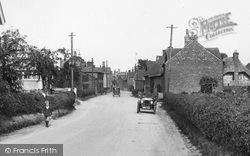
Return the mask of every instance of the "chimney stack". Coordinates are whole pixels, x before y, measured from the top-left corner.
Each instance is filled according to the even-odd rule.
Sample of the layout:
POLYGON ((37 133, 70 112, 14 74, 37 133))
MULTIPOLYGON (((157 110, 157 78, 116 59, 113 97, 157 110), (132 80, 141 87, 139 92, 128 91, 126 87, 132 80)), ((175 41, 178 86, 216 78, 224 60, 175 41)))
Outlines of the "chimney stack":
POLYGON ((186 35, 184 37, 184 44, 185 46, 189 44, 191 40, 189 35, 189 31, 190 30, 186 29, 186 35))
POLYGON ((239 70, 238 72, 239 68, 238 70, 239 58, 239 54, 236 49, 234 53, 233 54, 234 71, 234 79, 236 86, 238 84, 239 76, 239 70))

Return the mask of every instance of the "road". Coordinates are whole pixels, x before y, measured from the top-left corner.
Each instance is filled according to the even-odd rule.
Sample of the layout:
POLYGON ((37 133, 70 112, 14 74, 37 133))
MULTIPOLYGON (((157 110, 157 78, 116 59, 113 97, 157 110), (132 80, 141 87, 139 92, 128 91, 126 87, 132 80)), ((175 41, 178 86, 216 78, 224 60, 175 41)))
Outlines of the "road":
POLYGON ((0 138, 0 144, 63 144, 63 148, 64 156, 130 156, 187 156, 196 155, 197 151, 188 149, 187 143, 180 133, 173 122, 165 112, 158 107, 156 114, 148 112, 140 113, 136 114, 136 104, 138 99, 131 96, 131 92, 121 91, 121 97, 112 97, 111 93, 93 98, 86 101, 81 101, 81 104, 76 106, 76 110, 72 113, 56 120, 52 120, 50 123, 51 127, 47 128, 42 124, 25 128, 0 138))

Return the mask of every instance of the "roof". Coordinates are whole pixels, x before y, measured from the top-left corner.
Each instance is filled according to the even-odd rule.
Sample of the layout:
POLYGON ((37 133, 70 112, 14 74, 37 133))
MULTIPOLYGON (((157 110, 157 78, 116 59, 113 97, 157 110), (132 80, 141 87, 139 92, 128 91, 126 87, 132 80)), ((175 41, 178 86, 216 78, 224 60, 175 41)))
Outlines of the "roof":
MULTIPOLYGON (((228 57, 223 59, 224 66, 224 70, 223 74, 229 73, 230 72, 234 72, 234 64, 233 57, 228 57)), ((238 62, 238 72, 244 72, 250 76, 250 70, 242 64, 240 60, 238 62)))
MULTIPOLYGON (((104 73, 102 68, 100 67, 95 67, 94 69, 93 67, 93 72, 96 73, 104 73)), ((82 72, 87 73, 91 73, 92 71, 92 67, 84 67, 82 70, 82 72)))
POLYGON ((138 81, 139 80, 145 80, 144 76, 148 75, 146 74, 148 73, 144 70, 141 70, 139 68, 135 74, 134 79, 138 81))
MULTIPOLYGON (((217 58, 221 60, 221 55, 218 48, 206 48, 201 45, 201 44, 196 41, 193 41, 187 45, 183 48, 172 48, 171 57, 175 56, 177 54, 185 48, 191 45, 192 44, 198 44, 209 52, 217 58)), ((169 48, 165 50, 166 55, 170 50, 170 48, 169 48)))
POLYGON ((135 72, 128 72, 123 79, 123 80, 127 80, 129 78, 133 78, 135 76, 135 72))
POLYGON ((163 74, 164 70, 162 66, 165 62, 165 56, 161 56, 158 60, 147 64, 148 67, 146 68, 148 69, 147 72, 148 76, 150 77, 161 76, 163 74))
POLYGON ((124 75, 119 75, 118 78, 123 79, 127 76, 124 75))

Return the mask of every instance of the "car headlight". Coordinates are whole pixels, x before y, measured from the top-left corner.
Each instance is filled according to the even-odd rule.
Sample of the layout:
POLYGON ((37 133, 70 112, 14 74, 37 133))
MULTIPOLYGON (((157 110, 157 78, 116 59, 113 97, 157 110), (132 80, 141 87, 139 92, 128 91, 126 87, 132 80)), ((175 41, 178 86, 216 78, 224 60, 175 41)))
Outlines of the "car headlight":
POLYGON ((150 101, 150 104, 153 104, 153 101, 150 101))
POLYGON ((141 105, 143 102, 143 100, 141 100, 141 105))

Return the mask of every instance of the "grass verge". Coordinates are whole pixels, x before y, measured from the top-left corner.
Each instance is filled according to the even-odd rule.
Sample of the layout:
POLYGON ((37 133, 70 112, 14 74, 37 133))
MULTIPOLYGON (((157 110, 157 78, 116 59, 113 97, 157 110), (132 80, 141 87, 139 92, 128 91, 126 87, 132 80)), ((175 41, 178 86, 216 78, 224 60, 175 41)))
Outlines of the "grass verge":
MULTIPOLYGON (((31 114, 16 116, 11 118, 1 117, 0 124, 0 135, 7 133, 9 133, 19 129, 33 125, 35 125, 39 124, 44 121, 44 115, 40 113, 36 113, 38 114, 31 114)), ((68 114, 72 112, 74 110, 61 109, 60 110, 56 110, 52 112, 52 118, 55 119, 59 118, 60 117, 68 114)))

